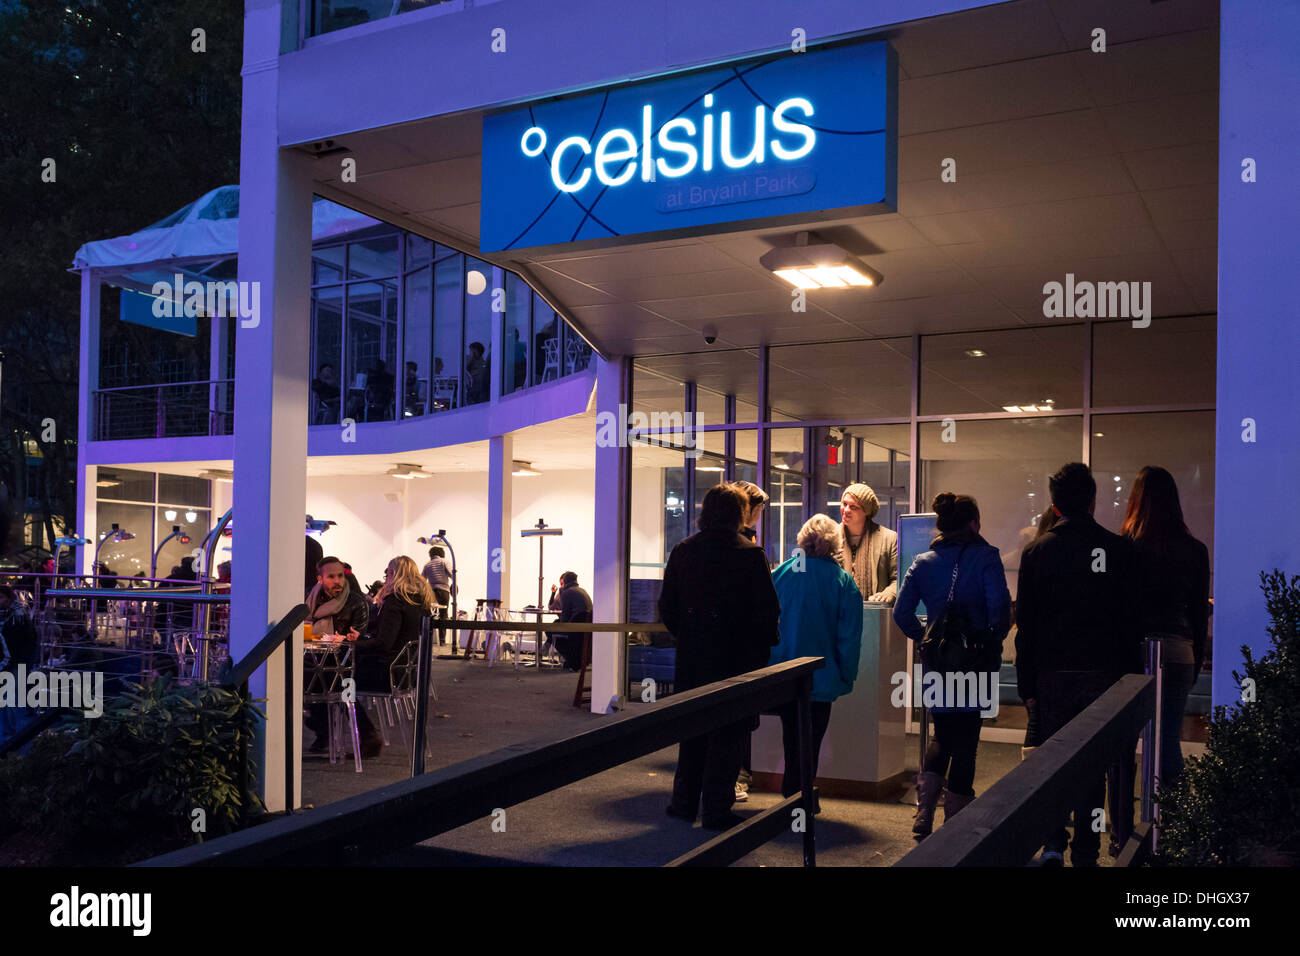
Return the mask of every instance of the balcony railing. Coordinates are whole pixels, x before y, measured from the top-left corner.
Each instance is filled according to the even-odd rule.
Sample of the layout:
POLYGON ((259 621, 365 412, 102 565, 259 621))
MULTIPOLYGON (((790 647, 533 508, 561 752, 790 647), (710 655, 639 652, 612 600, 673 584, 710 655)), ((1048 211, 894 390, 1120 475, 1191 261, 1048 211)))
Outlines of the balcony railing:
POLYGON ((121 440, 233 434, 233 379, 214 380, 102 389, 94 392, 94 417, 93 440, 121 440))

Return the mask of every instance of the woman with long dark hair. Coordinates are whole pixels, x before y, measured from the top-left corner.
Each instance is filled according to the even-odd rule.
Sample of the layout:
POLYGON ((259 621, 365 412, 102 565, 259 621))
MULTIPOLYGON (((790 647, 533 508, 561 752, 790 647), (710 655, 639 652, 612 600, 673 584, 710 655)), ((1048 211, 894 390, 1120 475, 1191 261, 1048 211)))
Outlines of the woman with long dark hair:
MULTIPOLYGON (((938 535, 931 543, 931 550, 917 556, 906 574, 892 615, 906 636, 918 642, 926 634, 914 611, 922 600, 931 623, 944 617, 964 622, 963 635, 986 649, 977 672, 967 675, 996 697, 998 686, 995 671, 1000 664, 1000 647, 1010 627, 1010 596, 999 551, 980 536, 980 511, 974 497, 944 492, 933 499, 938 535)), ((949 698, 946 688, 941 705, 931 707, 934 731, 917 782, 918 806, 912 833, 922 839, 932 831, 934 811, 946 785, 945 822, 974 800, 973 780, 984 703, 995 707, 996 701, 949 698)), ((925 686, 932 686, 935 675, 944 687, 946 675, 926 664, 925 686)))
POLYGON ((1171 785, 1182 772, 1181 722, 1189 693, 1203 662, 1209 618, 1209 556, 1207 546, 1191 535, 1185 523, 1176 482, 1166 469, 1149 465, 1141 469, 1131 489, 1121 533, 1133 541, 1136 552, 1142 634, 1161 643, 1163 668, 1161 725, 1160 780, 1163 786, 1171 785))

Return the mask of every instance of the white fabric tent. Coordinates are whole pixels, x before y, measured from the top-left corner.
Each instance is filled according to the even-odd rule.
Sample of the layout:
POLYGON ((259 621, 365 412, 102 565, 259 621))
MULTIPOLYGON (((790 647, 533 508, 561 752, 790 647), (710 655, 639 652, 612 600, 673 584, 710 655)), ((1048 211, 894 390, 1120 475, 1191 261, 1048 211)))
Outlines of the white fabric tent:
MULTIPOLYGON (((213 259, 238 254, 238 226, 239 186, 231 185, 217 188, 160 221, 133 234, 86 243, 75 253, 73 268, 129 268, 171 260, 213 259)), ((316 198, 313 204, 312 242, 378 225, 380 221, 324 199, 316 198)))

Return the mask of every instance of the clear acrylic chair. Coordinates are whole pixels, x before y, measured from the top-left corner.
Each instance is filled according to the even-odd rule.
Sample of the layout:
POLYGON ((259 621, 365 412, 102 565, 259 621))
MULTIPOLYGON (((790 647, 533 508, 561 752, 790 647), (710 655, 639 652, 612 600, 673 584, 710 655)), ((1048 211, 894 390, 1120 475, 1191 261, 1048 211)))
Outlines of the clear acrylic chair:
POLYGON ((346 758, 345 734, 349 729, 357 774, 362 772, 359 732, 355 707, 355 694, 350 700, 345 695, 346 682, 354 678, 354 644, 345 641, 325 647, 310 647, 304 649, 304 702, 309 705, 319 703, 326 707, 330 764, 338 763, 346 758))
MULTIPOLYGON (((390 666, 390 691, 386 693, 372 692, 358 692, 358 699, 373 715, 385 746, 390 745, 389 728, 393 728, 409 755, 416 717, 418 641, 411 641, 400 650, 390 666)), ((430 700, 435 704, 439 699, 435 682, 430 678, 430 700)), ((432 749, 426 732, 426 753, 429 760, 433 759, 432 749)))

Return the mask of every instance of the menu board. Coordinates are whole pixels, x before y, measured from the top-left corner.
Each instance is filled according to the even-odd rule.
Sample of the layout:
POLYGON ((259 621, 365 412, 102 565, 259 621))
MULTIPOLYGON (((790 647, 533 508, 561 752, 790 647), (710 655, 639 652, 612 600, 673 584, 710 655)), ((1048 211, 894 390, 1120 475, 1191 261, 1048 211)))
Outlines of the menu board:
MULTIPOLYGON (((900 590, 908 569, 918 555, 930 550, 930 544, 937 533, 935 525, 937 515, 933 513, 901 514, 897 519, 897 528, 899 551, 899 586, 900 590)), ((923 602, 919 602, 916 613, 922 617, 926 612, 923 602)))

